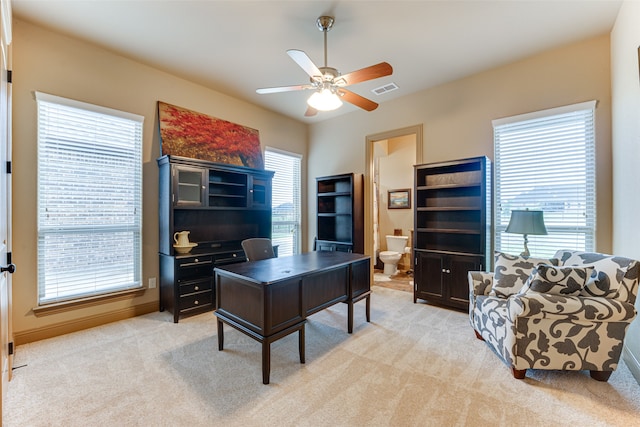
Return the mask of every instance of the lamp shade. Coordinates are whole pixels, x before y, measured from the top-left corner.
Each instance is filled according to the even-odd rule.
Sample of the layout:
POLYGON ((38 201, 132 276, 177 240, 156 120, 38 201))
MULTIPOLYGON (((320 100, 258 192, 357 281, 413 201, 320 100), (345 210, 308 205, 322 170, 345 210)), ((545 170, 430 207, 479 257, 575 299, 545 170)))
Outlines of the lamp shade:
POLYGON ((504 232, 528 235, 546 235, 547 231, 544 222, 543 211, 537 210, 512 210, 510 221, 505 231, 504 232))
POLYGON ((329 89, 325 88, 320 90, 313 93, 307 101, 308 105, 319 111, 330 111, 339 108, 342 104, 340 97, 329 89))

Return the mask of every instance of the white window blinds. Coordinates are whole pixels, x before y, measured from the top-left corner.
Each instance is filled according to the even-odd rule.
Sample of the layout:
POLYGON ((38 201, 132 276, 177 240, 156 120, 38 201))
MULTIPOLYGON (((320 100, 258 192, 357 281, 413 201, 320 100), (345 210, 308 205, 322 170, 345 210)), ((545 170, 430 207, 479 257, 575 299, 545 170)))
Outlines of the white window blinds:
POLYGON ((143 117, 37 92, 38 122, 38 282, 39 305, 141 287, 142 153, 142 129, 143 117))
POLYGON ((523 235, 505 233, 513 209, 543 210, 548 235, 528 235, 531 256, 550 257, 559 249, 567 249, 592 251, 595 247, 596 209, 595 178, 595 133, 594 129, 595 101, 586 102, 493 121, 495 157, 495 216, 496 250, 517 254, 523 251, 523 235))
POLYGON ((301 155, 282 151, 267 147, 265 151, 265 169, 275 171, 272 190, 272 240, 274 245, 278 245, 278 256, 290 255, 300 253, 301 239, 300 233, 301 229, 301 155))

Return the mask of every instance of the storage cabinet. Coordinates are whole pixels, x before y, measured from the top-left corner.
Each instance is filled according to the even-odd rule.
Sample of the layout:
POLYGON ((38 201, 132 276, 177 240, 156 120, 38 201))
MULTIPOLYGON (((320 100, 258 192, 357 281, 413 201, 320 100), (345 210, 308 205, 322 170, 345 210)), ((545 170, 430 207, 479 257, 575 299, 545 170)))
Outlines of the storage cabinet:
POLYGON ((159 203, 160 309, 172 312, 176 324, 181 316, 212 310, 215 306, 215 287, 213 281, 213 267, 247 260, 241 246, 241 241, 247 238, 258 237, 271 238, 271 183, 273 172, 173 156, 164 156, 158 159, 159 171, 159 203), (198 245, 184 255, 175 252, 173 235, 179 231, 190 231, 189 240, 198 245))
POLYGON ((419 298, 459 308, 468 308, 468 291, 467 273, 471 270, 486 270, 490 252, 491 204, 491 163, 485 156, 468 159, 420 165, 415 166, 414 257, 414 303, 419 298))
POLYGON ((362 174, 351 174, 345 174, 316 178, 317 188, 317 233, 314 250, 340 251, 347 252, 364 253, 364 215, 363 182, 362 174))

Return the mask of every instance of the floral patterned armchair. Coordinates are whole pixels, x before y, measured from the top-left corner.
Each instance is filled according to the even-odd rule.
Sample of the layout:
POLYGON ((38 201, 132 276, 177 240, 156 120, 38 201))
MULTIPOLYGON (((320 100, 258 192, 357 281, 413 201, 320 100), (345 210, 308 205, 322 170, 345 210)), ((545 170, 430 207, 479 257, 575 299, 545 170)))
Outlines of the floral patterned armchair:
POLYGON ((597 253, 559 250, 552 259, 525 258, 496 252, 495 272, 469 272, 470 299, 469 316, 477 337, 490 345, 510 367, 515 378, 524 379, 527 369, 572 370, 589 370, 592 378, 606 382, 617 366, 621 353, 626 330, 636 316, 635 303, 640 272, 640 263, 632 259, 597 253))

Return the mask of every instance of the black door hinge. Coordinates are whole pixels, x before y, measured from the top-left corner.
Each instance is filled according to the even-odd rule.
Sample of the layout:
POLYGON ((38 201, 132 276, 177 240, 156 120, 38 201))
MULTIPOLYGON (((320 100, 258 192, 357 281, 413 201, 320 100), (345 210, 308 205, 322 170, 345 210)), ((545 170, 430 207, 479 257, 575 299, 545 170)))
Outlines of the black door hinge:
POLYGON ((12 83, 12 70, 7 70, 7 81, 8 83, 12 83))
POLYGON ((12 163, 11 161, 7 161, 6 164, 6 172, 7 174, 11 174, 12 172, 12 163))
POLYGON ((13 342, 9 342, 8 345, 8 353, 9 355, 13 355, 14 353, 14 344, 13 342))

